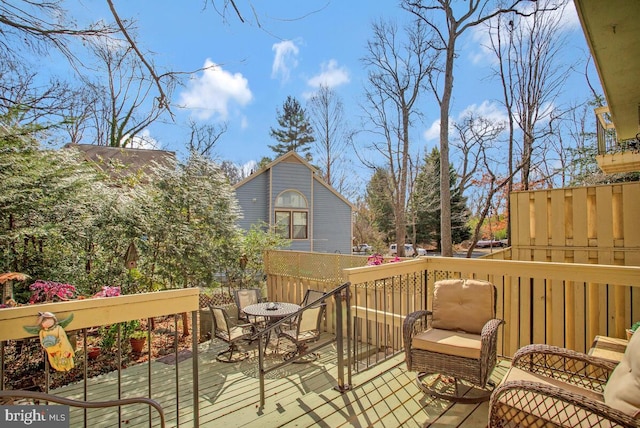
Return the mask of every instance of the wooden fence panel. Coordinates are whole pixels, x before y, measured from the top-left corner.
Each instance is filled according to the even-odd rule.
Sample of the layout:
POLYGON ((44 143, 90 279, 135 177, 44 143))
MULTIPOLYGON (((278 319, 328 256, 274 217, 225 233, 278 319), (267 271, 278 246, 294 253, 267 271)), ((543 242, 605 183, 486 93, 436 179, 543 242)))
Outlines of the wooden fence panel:
MULTIPOLYGON (((578 188, 556 189, 512 193, 511 198, 512 246, 511 253, 514 260, 572 262, 584 263, 632 265, 639 265, 636 255, 640 253, 640 229, 637 225, 637 220, 640 209, 640 183, 634 182, 578 188)), ((599 321, 606 322, 606 318, 599 321)))

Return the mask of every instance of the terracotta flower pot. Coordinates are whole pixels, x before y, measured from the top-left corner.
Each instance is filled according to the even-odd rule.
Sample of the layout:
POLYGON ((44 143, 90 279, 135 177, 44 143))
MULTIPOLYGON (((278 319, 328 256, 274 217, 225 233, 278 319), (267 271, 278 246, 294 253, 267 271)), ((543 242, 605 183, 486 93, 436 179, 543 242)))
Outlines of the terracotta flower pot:
POLYGON ((139 353, 143 352, 146 341, 146 337, 138 338, 132 338, 134 337, 130 338, 130 343, 132 348, 132 352, 139 353))
POLYGON ((100 354, 101 350, 99 347, 90 347, 88 348, 87 349, 87 355, 90 360, 94 360, 97 359, 100 354))

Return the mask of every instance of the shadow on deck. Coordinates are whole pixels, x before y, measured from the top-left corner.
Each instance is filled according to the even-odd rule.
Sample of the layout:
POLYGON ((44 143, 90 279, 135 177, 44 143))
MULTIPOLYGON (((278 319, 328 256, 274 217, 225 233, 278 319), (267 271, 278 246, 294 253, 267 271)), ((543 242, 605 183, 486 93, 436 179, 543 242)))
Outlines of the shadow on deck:
MULTIPOLYGON (((267 374, 265 382, 266 403, 263 409, 258 406, 260 400, 257 352, 254 345, 250 349, 250 358, 237 363, 223 363, 216 361, 215 356, 223 348, 224 344, 207 342, 199 348, 199 411, 200 427, 332 427, 404 427, 443 426, 485 427, 487 423, 488 403, 476 404, 456 404, 424 395, 415 384, 415 373, 407 373, 402 354, 360 373, 354 374, 352 388, 342 394, 335 390, 337 369, 335 349, 330 345, 322 349, 319 360, 309 364, 293 364, 267 374)), ((121 396, 128 397, 144 395, 151 388, 150 397, 159 402, 165 411, 167 426, 194 427, 194 413, 191 377, 193 362, 189 354, 175 365, 175 358, 163 362, 158 360, 124 369, 121 376, 121 396), (147 380, 150 372, 152 381, 150 386, 147 380)), ((132 405, 120 410, 106 409, 87 410, 86 417, 91 427, 110 427, 118 425, 129 427, 149 426, 149 411, 145 406, 132 405)), ((99 401, 117 396, 117 372, 91 378, 87 390, 88 400, 99 401)), ((70 398, 82 399, 84 393, 82 383, 61 388, 51 393, 70 398)), ((85 417, 82 409, 71 409, 71 426, 81 426, 85 417)), ((498 383, 508 368, 508 361, 501 361, 491 377, 498 383)), ((283 356, 269 353, 265 359, 273 364, 280 362, 283 356)), ((152 415, 154 426, 158 426, 156 415, 152 415)))

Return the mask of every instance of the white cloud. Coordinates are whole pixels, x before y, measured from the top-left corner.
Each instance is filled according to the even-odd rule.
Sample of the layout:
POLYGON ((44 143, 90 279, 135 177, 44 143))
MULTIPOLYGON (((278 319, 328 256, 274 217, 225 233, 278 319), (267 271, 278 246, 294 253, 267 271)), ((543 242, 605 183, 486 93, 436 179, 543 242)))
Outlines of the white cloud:
POLYGON ((253 99, 253 95, 248 85, 248 80, 240 73, 234 74, 224 70, 218 65, 207 59, 204 65, 204 71, 200 76, 192 78, 188 83, 187 89, 180 94, 180 103, 182 107, 194 110, 194 117, 205 120, 215 115, 219 116, 222 121, 228 117, 228 111, 230 103, 236 103, 242 106, 246 105, 253 99))
POLYGON ((321 72, 307 80, 307 84, 314 88, 318 88, 322 85, 333 88, 350 82, 350 78, 348 70, 344 67, 339 67, 337 62, 334 58, 326 62, 321 64, 321 72))
POLYGON ((272 66, 272 72, 271 77, 275 79, 279 77, 283 81, 288 81, 292 69, 297 67, 298 64, 297 57, 299 50, 298 46, 291 40, 275 43, 272 47, 272 49, 275 53, 274 60, 272 66))
POLYGON ((157 141, 151 135, 149 129, 144 129, 144 130, 132 138, 128 141, 130 137, 129 134, 125 135, 122 139, 121 144, 126 141, 129 148, 142 149, 153 149, 157 150, 160 147, 157 141))
MULTIPOLYGON (((508 16, 507 17, 495 18, 487 25, 478 25, 472 28, 470 44, 476 44, 476 47, 469 49, 469 59, 474 64, 478 64, 483 62, 496 63, 497 59, 491 48, 491 36, 496 34, 499 19, 503 20, 503 25, 511 20, 508 16)), ((569 32, 582 29, 581 27, 575 6, 574 1, 563 0, 564 4, 556 9, 546 12, 545 22, 558 23, 558 30, 561 32, 569 32)), ((519 16, 519 22, 515 24, 520 28, 526 30, 532 28, 533 17, 519 16)), ((525 7, 524 13, 528 13, 532 12, 536 4, 532 3, 524 3, 525 7)), ((543 4, 538 3, 540 7, 545 7, 545 4, 554 6, 558 3, 549 1, 543 4)), ((502 43, 506 43, 505 36, 504 34, 502 43)))
POLYGON ((493 122, 506 122, 508 119, 506 112, 500 104, 486 100, 479 105, 473 104, 468 106, 459 114, 457 119, 459 120, 470 114, 477 118, 483 118, 493 122))
POLYGON ((249 126, 248 118, 247 117, 243 115, 241 119, 241 129, 247 129, 249 126))
MULTIPOLYGON (((499 104, 485 100, 480 105, 474 104, 469 105, 454 118, 450 118, 449 132, 452 133, 452 123, 455 121, 460 121, 468 115, 472 115, 476 118, 483 118, 493 122, 505 122, 508 118, 504 109, 499 104)), ((423 132, 423 136, 426 141, 439 140, 440 136, 440 119, 433 121, 430 127, 423 132)))
POLYGON ((425 140, 430 141, 439 139, 440 127, 440 119, 436 119, 431 125, 428 129, 423 132, 423 136, 425 140))

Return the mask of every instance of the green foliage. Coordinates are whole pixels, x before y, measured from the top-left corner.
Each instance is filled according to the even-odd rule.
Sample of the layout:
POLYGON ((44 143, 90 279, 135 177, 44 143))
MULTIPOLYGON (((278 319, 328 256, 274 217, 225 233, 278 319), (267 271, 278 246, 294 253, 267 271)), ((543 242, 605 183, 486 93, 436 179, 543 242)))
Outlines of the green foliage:
POLYGON ((313 129, 307 116, 306 111, 294 97, 288 96, 284 103, 282 111, 278 110, 278 129, 271 128, 270 135, 280 143, 268 146, 273 150, 277 157, 290 151, 295 151, 310 161, 310 153, 311 145, 315 140, 313 133, 313 129))
POLYGON ((635 322, 631 327, 630 330, 634 332, 639 329, 640 329, 640 321, 635 322))
POLYGON ((383 233, 387 238, 387 243, 395 240, 395 219, 393 207, 391 178, 389 172, 383 168, 377 168, 367 186, 366 191, 366 201, 371 210, 373 222, 379 232, 383 233))
POLYGON ((118 336, 118 330, 120 329, 121 342, 126 344, 126 340, 131 337, 134 332, 140 327, 140 322, 136 320, 100 327, 98 331, 99 337, 99 346, 107 352, 113 348, 116 344, 118 336))
MULTIPOLYGON (((414 190, 409 205, 416 222, 416 242, 436 242, 439 250, 440 246, 440 154, 438 149, 434 148, 431 153, 425 156, 425 162, 414 183, 414 190)), ((451 213, 452 241, 455 243, 464 241, 470 237, 470 232, 468 224, 469 218, 469 212, 466 206, 466 199, 461 193, 457 185, 455 170, 451 166, 450 171, 451 195, 451 213)))
POLYGON ((259 224, 252 225, 249 231, 245 233, 241 240, 241 254, 236 263, 227 272, 228 277, 234 282, 238 282, 243 285, 254 285, 257 280, 263 276, 264 268, 263 253, 268 250, 285 248, 290 245, 290 241, 283 238, 273 230, 269 228, 268 224, 263 222, 259 224))
POLYGON ((146 339, 148 335, 147 332, 148 331, 139 330, 135 330, 130 334, 130 338, 135 339, 141 339, 145 338, 146 339))
POLYGON ((137 203, 143 206, 147 220, 141 234, 146 238, 140 241, 139 250, 150 256, 139 264, 140 269, 152 272, 150 279, 152 283, 159 281, 167 288, 205 286, 213 282, 215 273, 234 263, 240 256, 240 230, 236 224, 240 213, 233 191, 220 167, 211 161, 193 153, 185 164, 181 164, 175 168, 164 168, 160 170, 152 195, 137 203))
MULTIPOLYGON (((36 142, 12 134, 3 135, 0 130, 0 184, 0 272, 23 272, 34 278, 75 284, 80 295, 93 295, 105 286, 120 286, 123 294, 167 288, 199 286, 215 283, 214 274, 235 267, 242 252, 240 231, 236 224, 240 212, 233 191, 219 166, 194 154, 185 164, 161 168, 157 180, 137 180, 130 186, 117 185, 70 149, 51 151, 41 150, 36 142), (124 256, 131 241, 136 244, 139 255, 136 269, 126 269, 124 256)), ((30 294, 24 283, 17 296, 20 303, 25 303, 30 294)))

